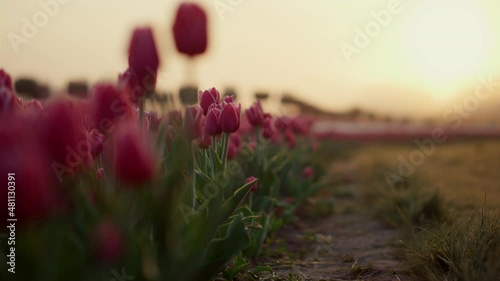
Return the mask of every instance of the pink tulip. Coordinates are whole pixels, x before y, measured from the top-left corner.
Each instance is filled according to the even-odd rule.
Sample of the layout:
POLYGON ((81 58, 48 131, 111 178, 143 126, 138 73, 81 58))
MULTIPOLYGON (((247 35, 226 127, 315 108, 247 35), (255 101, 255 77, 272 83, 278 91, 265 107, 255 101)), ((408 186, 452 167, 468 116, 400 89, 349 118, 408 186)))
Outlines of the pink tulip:
POLYGON ((293 134, 291 130, 287 130, 285 133, 285 140, 287 141, 289 148, 293 149, 294 148, 295 148, 297 143, 296 142, 296 138, 294 134, 293 134))
POLYGON ((99 133, 99 131, 95 129, 92 129, 88 134, 88 140, 91 146, 91 151, 90 151, 93 157, 95 157, 99 155, 102 151, 106 138, 103 134, 99 133))
POLYGON ((155 158, 153 154, 149 149, 148 144, 143 133, 141 131, 135 122, 120 126, 112 139, 112 156, 111 161, 116 178, 121 181, 137 187, 152 180, 155 173, 155 158))
POLYGON ((210 135, 206 134, 202 134, 202 135, 199 140, 198 143, 199 148, 204 149, 208 149, 212 144, 212 137, 210 135))
POLYGON ((184 120, 184 131, 187 137, 192 140, 199 138, 202 132, 203 118, 203 112, 200 106, 196 105, 192 105, 194 106, 189 106, 186 108, 184 120))
POLYGON ((223 103, 221 112, 220 117, 220 127, 222 131, 223 132, 228 133, 232 133, 236 132, 239 128, 240 124, 240 118, 241 106, 239 103, 238 107, 233 103, 223 103))
MULTIPOLYGON (((250 178, 249 176, 246 180, 247 183, 249 183, 258 179, 256 177, 252 176, 250 178)), ((250 192, 253 192, 257 190, 257 181, 252 185, 252 186, 250 190, 250 192)))
POLYGON ((308 166, 304 168, 302 172, 302 177, 306 179, 312 179, 314 176, 314 171, 312 167, 308 166))
POLYGON ((235 158, 238 154, 239 150, 237 146, 232 142, 230 142, 228 146, 228 152, 227 159, 231 160, 231 159, 235 158))
POLYGON ((9 88, 5 87, 0 87, 0 114, 5 113, 9 114, 17 111, 22 107, 19 101, 13 92, 9 88))
POLYGON ((0 225, 4 224, 9 216, 7 211, 8 191, 9 193, 8 173, 15 173, 13 182, 15 182, 15 196, 16 204, 14 212, 19 224, 29 224, 54 214, 56 202, 56 195, 51 178, 51 173, 49 161, 43 148, 39 143, 35 134, 35 125, 19 118, 13 119, 4 119, 0 120, 0 160, 0 173, 5 176, 3 189, 0 193, 0 200, 6 207, 0 212, 2 221, 0 225), (11 124, 17 124, 13 127, 11 124))
POLYGON ((173 29, 177 50, 182 53, 192 56, 204 53, 207 47, 207 18, 203 9, 197 3, 183 3, 178 8, 174 24, 173 29))
POLYGON ((81 119, 75 106, 72 102, 60 100, 48 105, 38 127, 40 134, 40 138, 50 158, 51 164, 60 181, 62 175, 66 173, 73 172, 83 163, 83 154, 90 151, 90 146, 87 142, 85 135, 81 128, 81 119))
POLYGON ((93 118, 94 126, 105 134, 110 134, 114 129, 113 125, 120 121, 126 120, 132 116, 132 109, 126 98, 123 95, 116 87, 111 84, 100 84, 95 86, 90 104, 90 108, 93 118))
POLYGON ((133 70, 129 67, 124 73, 119 75, 118 82, 118 88, 123 91, 126 97, 128 97, 131 102, 138 105, 142 99, 146 94, 145 89, 141 85, 137 76, 133 70))
POLYGON ((212 104, 219 104, 220 100, 220 95, 218 91, 214 88, 209 89, 204 91, 200 91, 199 97, 200 99, 200 105, 203 110, 203 115, 207 115, 209 108, 212 104))
POLYGON ((106 262, 119 260, 123 254, 124 243, 121 230, 119 228, 115 223, 109 220, 104 220, 99 223, 93 231, 92 240, 94 244, 93 246, 94 252, 98 260, 102 262, 106 262))
POLYGON ((221 111, 217 108, 212 108, 208 113, 205 120, 204 127, 204 133, 208 135, 209 136, 215 136, 221 134, 222 130, 221 131, 220 119, 221 111))
POLYGON ((230 103, 234 102, 235 98, 235 96, 233 95, 227 95, 222 98, 222 102, 229 103, 230 103))
POLYGON ((136 74, 140 87, 144 88, 144 93, 154 90, 156 85, 157 73, 159 66, 159 59, 156 45, 152 30, 150 27, 144 27, 142 28, 136 28, 133 33, 129 49, 129 58, 128 56, 129 68, 136 74))
POLYGON ((257 127, 257 126, 261 126, 264 119, 264 114, 260 101, 257 101, 253 103, 253 104, 250 108, 246 110, 246 113, 248 120, 252 126, 257 127))
POLYGON ((290 122, 289 118, 285 116, 281 116, 281 117, 276 118, 275 123, 275 127, 278 132, 282 132, 281 133, 286 131, 290 122))
POLYGON ((308 131, 308 125, 309 127, 307 120, 304 119, 300 117, 296 117, 291 120, 290 126, 293 132, 297 135, 305 135, 308 131))

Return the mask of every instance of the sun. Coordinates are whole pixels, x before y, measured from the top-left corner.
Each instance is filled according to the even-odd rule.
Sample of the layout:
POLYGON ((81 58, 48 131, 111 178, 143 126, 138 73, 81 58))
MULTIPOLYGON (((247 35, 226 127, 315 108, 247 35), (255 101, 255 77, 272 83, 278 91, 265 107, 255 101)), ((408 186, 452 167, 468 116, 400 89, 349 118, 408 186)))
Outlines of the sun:
POLYGON ((410 27, 407 31, 409 48, 415 67, 430 79, 444 83, 463 80, 476 74, 485 63, 488 55, 489 37, 489 29, 485 19, 485 15, 473 1, 433 1, 429 4, 424 4, 416 10, 410 22, 410 27))

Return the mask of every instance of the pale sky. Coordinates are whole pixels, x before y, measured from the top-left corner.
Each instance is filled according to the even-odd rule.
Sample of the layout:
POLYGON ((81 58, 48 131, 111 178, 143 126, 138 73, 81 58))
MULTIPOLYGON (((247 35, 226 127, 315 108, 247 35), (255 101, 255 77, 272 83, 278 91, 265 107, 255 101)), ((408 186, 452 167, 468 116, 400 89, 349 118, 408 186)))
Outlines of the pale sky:
MULTIPOLYGON (((419 116, 434 113, 477 83, 479 75, 500 77, 500 0, 423 0, 419 1, 375 0, 205 0, 199 1, 205 8, 209 17, 210 32, 209 54, 196 59, 196 76, 201 88, 234 86, 247 104, 255 91, 264 90, 276 95, 288 92, 325 109, 344 110, 356 106, 397 115, 419 116), (231 8, 220 15, 213 4, 226 5, 231 8), (367 42, 360 41, 359 29, 366 35, 368 28, 367 42), (349 60, 341 49, 354 51, 349 60)), ((138 25, 150 25, 154 29, 161 58, 161 75, 158 87, 163 90, 175 90, 186 81, 186 59, 176 52, 171 30, 175 9, 181 1, 151 0, 61 0, 54 12, 44 20, 44 9, 39 3, 46 3, 52 0, 0 0, 0 66, 15 77, 32 76, 52 85, 55 89, 62 88, 67 80, 84 79, 92 83, 104 79, 113 79, 127 67, 127 50, 132 29, 138 25), (23 18, 39 26, 35 32, 24 34, 26 24, 23 18), (13 38, 24 38, 15 45, 13 38)))

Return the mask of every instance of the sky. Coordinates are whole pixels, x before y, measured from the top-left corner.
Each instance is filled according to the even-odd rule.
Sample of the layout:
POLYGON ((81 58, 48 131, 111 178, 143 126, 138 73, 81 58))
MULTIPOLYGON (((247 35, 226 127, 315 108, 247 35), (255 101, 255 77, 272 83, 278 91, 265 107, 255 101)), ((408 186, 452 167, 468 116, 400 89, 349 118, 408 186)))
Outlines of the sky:
POLYGON ((68 80, 86 80, 92 83, 114 79, 127 68, 127 50, 133 27, 147 25, 153 27, 161 59, 159 90, 174 91, 191 79, 198 81, 200 89, 215 87, 222 89, 229 86, 236 88, 243 103, 249 103, 255 91, 268 91, 276 102, 282 93, 288 93, 324 109, 342 111, 354 107, 361 107, 380 113, 414 117, 435 114, 478 83, 478 77, 500 77, 500 20, 500 0, 431 0, 409 1, 399 0, 199 0, 209 16, 209 52, 194 61, 195 77, 187 77, 189 67, 186 58, 176 52, 171 29, 176 9, 181 1, 165 0, 0 0, 0 65, 14 77, 31 76, 51 85, 54 89, 63 88, 68 80))

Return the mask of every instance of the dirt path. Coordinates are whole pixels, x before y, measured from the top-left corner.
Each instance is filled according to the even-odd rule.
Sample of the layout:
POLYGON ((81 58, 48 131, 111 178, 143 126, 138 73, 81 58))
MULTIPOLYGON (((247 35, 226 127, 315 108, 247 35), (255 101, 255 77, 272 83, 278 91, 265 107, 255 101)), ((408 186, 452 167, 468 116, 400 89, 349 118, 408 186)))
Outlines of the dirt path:
POLYGON ((276 274, 280 277, 287 277, 290 273, 303 280, 406 280, 407 278, 399 279, 403 275, 401 261, 397 258, 396 254, 402 247, 399 241, 401 233, 396 229, 389 228, 381 223, 354 214, 352 215, 335 215, 329 218, 299 226, 285 226, 277 236, 282 237, 287 246, 288 251, 296 259, 273 260, 269 259, 276 274))

